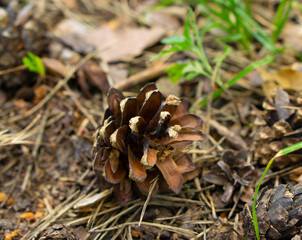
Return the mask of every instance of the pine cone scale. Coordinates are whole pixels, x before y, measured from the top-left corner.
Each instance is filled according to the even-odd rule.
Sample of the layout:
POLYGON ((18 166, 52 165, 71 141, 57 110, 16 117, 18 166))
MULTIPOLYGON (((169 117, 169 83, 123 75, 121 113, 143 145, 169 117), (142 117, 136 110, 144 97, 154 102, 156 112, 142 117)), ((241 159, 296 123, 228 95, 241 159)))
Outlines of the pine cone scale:
POLYGON ((129 178, 135 181, 141 182, 145 180, 147 176, 146 169, 141 163, 141 161, 135 154, 132 150, 130 146, 128 146, 128 151, 129 169, 129 178))
POLYGON ((171 189, 176 193, 178 194, 180 191, 183 184, 183 179, 182 175, 175 162, 172 158, 173 157, 169 156, 162 161, 157 161, 156 165, 161 172, 166 181, 171 189))
MULTIPOLYGON (((266 190, 264 188, 265 193, 260 195, 257 200, 256 211, 261 239, 275 240, 280 239, 290 239, 301 231, 302 207, 302 182, 292 187, 285 185, 280 185, 279 188, 266 190)), ((255 232, 253 226, 253 221, 251 212, 252 204, 246 205, 241 215, 243 219, 243 226, 247 239, 255 239, 255 232)))

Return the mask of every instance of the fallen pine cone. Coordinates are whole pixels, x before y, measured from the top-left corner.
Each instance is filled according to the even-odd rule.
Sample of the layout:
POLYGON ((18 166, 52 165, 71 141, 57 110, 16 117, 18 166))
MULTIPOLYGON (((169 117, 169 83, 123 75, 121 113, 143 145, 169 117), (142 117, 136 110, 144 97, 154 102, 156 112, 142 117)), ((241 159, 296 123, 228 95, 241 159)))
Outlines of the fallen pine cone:
MULTIPOLYGON (((258 198, 256 206, 256 211, 260 235, 261 239, 273 240, 282 239, 290 239, 297 234, 301 235, 302 227, 301 229, 302 219, 302 182, 292 187, 287 186, 289 185, 281 185, 277 188, 266 190, 264 189, 258 198)), ((243 221, 243 228, 246 239, 256 239, 253 222, 252 213, 252 202, 250 205, 246 205, 244 209, 241 213, 241 217, 243 221)))
POLYGON ((255 173, 254 168, 248 161, 248 154, 247 150, 243 149, 236 154, 230 150, 225 151, 222 156, 220 161, 215 165, 211 164, 211 169, 204 169, 202 176, 205 181, 218 185, 219 185, 224 187, 224 192, 220 200, 225 204, 229 203, 234 192, 238 186, 244 186, 248 187, 250 185, 248 181, 253 179, 253 173, 255 173))
POLYGON ((187 114, 188 103, 184 100, 182 100, 173 95, 169 95, 164 101, 162 95, 153 83, 146 85, 138 94, 136 98, 130 97, 125 98, 121 92, 113 88, 110 89, 108 95, 108 109, 105 111, 103 123, 96 131, 93 155, 94 155, 94 169, 100 180, 99 184, 102 189, 113 185, 115 193, 120 204, 123 205, 131 198, 132 194, 133 180, 142 193, 147 194, 154 179, 159 175, 159 180, 154 187, 153 194, 167 187, 176 193, 179 193, 184 181, 183 175, 193 171, 195 167, 189 155, 182 152, 181 150, 193 142, 202 140, 206 137, 200 130, 202 121, 198 116, 191 114, 187 114))
MULTIPOLYGON (((258 116, 255 122, 256 127, 255 136, 255 159, 265 166, 275 154, 282 149, 302 141, 302 134, 300 130, 302 126, 302 92, 298 92, 294 99, 290 99, 288 93, 280 89, 277 89, 274 99, 268 99, 264 101, 263 106, 264 109, 263 116, 258 116)), ((273 166, 274 167, 281 169, 293 163, 296 163, 300 161, 302 156, 302 151, 300 150, 275 159, 273 166)))

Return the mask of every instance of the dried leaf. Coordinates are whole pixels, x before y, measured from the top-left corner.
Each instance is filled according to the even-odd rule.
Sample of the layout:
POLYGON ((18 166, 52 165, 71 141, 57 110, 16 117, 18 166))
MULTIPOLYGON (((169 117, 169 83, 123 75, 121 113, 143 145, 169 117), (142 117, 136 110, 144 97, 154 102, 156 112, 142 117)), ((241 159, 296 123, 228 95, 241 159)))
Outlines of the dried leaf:
POLYGON ((42 60, 45 67, 47 71, 52 72, 50 73, 56 74, 62 77, 65 77, 67 75, 68 71, 67 67, 60 61, 56 59, 52 58, 49 58, 43 57, 42 60))
POLYGON ((298 69, 300 69, 302 64, 300 63, 295 63, 295 64, 288 66, 281 67, 276 73, 274 77, 275 77, 275 79, 282 88, 284 89, 297 90, 295 91, 302 90, 302 72, 298 69))
POLYGON ((96 48, 102 48, 106 47, 106 49, 100 53, 100 57, 104 59, 108 62, 118 61, 123 60, 130 57, 134 57, 142 53, 144 49, 152 45, 158 41, 164 36, 165 30, 159 27, 143 28, 138 28, 134 27, 126 26, 122 28, 112 29, 109 24, 102 26, 95 30, 89 33, 82 36, 82 39, 96 48))

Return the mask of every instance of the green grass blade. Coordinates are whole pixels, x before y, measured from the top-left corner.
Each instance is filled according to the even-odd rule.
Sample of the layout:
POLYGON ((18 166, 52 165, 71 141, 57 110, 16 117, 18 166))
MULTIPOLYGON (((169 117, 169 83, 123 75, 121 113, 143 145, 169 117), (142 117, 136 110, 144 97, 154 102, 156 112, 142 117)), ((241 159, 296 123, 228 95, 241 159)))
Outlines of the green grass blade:
POLYGON ((256 202, 257 196, 261 186, 261 184, 267 172, 274 161, 277 157, 280 157, 295 151, 302 149, 302 141, 288 147, 281 150, 269 161, 264 171, 256 188, 254 197, 252 211, 254 226, 255 231, 257 239, 260 240, 260 236, 259 229, 256 212, 256 202))
POLYGON ((286 22, 290 13, 292 8, 293 0, 283 0, 279 5, 277 11, 275 18, 274 17, 273 23, 276 28, 273 33, 272 36, 273 41, 275 42, 277 41, 280 34, 283 29, 286 22))
MULTIPOLYGON (((272 57, 267 57, 259 61, 257 61, 252 63, 240 72, 234 77, 224 84, 224 86, 215 91, 212 95, 212 100, 214 100, 220 96, 224 91, 225 90, 229 88, 233 85, 240 79, 247 75, 247 74, 255 69, 255 68, 266 65, 274 61, 274 58, 272 57)), ((205 98, 204 100, 200 102, 200 107, 203 107, 207 105, 208 99, 209 98, 205 98)))
POLYGON ((242 20, 242 23, 245 27, 250 33, 256 39, 266 48, 271 52, 275 54, 278 54, 279 52, 275 46, 274 42, 270 39, 270 38, 263 30, 246 12, 241 9, 238 9, 236 10, 240 16, 242 20))

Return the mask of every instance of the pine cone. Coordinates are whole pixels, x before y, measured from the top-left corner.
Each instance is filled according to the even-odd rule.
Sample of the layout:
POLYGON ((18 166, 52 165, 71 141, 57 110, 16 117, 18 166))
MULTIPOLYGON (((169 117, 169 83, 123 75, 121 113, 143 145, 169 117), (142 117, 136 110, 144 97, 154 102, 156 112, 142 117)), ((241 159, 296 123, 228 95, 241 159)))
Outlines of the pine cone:
POLYGON ((191 172, 195 169, 194 165, 189 155, 180 151, 194 141, 199 141, 205 138, 204 134, 199 130, 202 123, 202 121, 198 116, 186 113, 189 104, 184 100, 181 100, 175 96, 169 95, 163 102, 163 96, 157 89, 154 83, 146 85, 138 94, 136 98, 130 97, 125 98, 123 94, 116 89, 111 88, 108 94, 108 109, 105 111, 103 123, 96 131, 93 155, 94 155, 94 169, 100 180, 99 184, 101 188, 108 187, 108 183, 114 186, 115 193, 121 205, 125 204, 131 197, 132 193, 132 180, 143 194, 148 194, 152 181, 156 176, 160 177, 153 191, 153 195, 159 189, 164 189, 165 185, 175 193, 179 193, 183 184, 183 174, 191 172))
MULTIPOLYGON (((17 1, 11 0, 7 8, 0 8, 0 70, 11 68, 17 66, 22 65, 22 58, 30 51, 37 55, 39 55, 46 45, 44 26, 40 21, 34 18, 33 13, 34 15, 35 6, 32 2, 24 6, 17 1)), ((24 76, 24 72, 18 71, 0 76, 0 87, 9 88, 16 88, 23 85, 28 76, 24 76)))
POLYGON ((205 169, 202 175, 204 180, 211 183, 225 187, 224 188, 224 192, 220 200, 224 203, 229 203, 234 191, 235 191, 236 187, 241 186, 249 186, 249 176, 253 174, 254 168, 248 161, 248 152, 245 150, 241 150, 237 153, 235 155, 233 151, 228 150, 223 153, 222 158, 216 165, 211 164, 211 168, 209 170, 205 169))
MULTIPOLYGON (((288 93, 282 90, 277 90, 275 98, 270 100, 266 100, 263 104, 265 110, 263 118, 259 115, 255 122, 257 127, 255 142, 255 159, 261 162, 261 164, 266 165, 271 158, 279 151, 284 148, 296 143, 302 141, 302 132, 298 130, 302 127, 302 92, 298 93, 296 97, 291 102, 288 93)), ((296 152, 277 158, 273 165, 278 168, 283 168, 294 162, 298 162, 302 156, 302 151, 296 151, 296 152)))
MULTIPOLYGON (((292 187, 287 186, 289 185, 280 185, 279 187, 272 189, 264 189, 257 199, 256 211, 260 234, 261 239, 275 240, 276 239, 290 239, 296 235, 301 233, 302 215, 302 182, 292 187)), ((246 239, 256 239, 255 234, 252 216, 252 202, 250 205, 246 205, 244 209, 241 213, 241 215, 243 222, 243 228, 246 239)))

